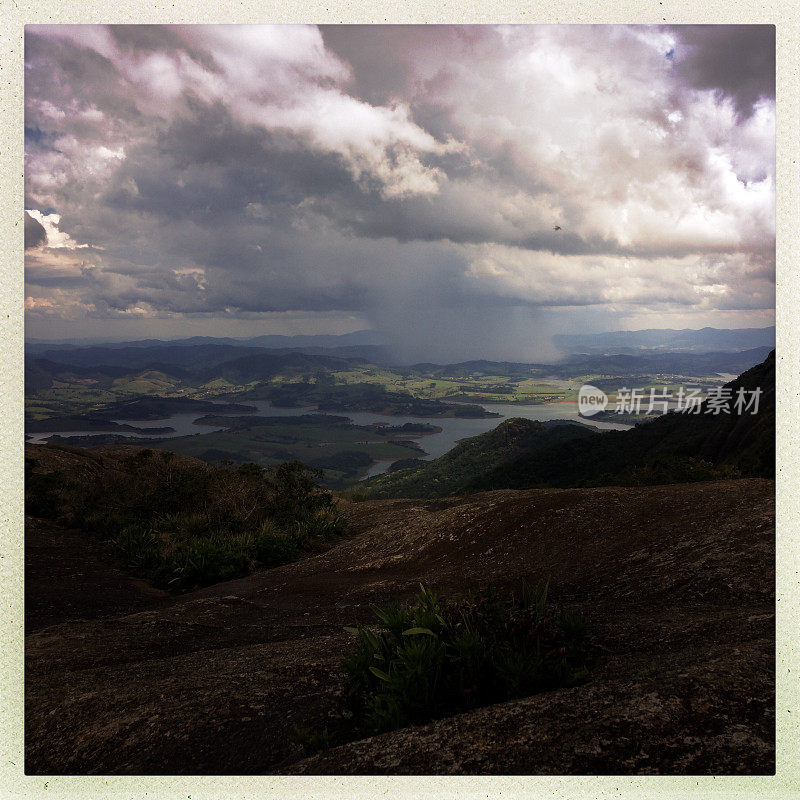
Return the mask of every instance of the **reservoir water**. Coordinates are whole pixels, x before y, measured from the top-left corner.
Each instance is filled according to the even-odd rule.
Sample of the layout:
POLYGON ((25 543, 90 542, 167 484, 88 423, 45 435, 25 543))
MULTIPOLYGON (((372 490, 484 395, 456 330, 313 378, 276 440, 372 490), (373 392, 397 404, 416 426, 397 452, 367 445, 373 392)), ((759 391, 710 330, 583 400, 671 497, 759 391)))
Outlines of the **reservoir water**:
MULTIPOLYGON (((632 427, 626 424, 585 420, 579 417, 576 403, 562 402, 538 405, 484 404, 486 409, 500 414, 500 417, 474 419, 400 416, 391 416, 368 412, 322 412, 348 417, 354 424, 367 425, 378 423, 393 425, 426 422, 442 428, 441 432, 418 436, 418 442, 426 452, 425 459, 433 459, 446 453, 461 439, 477 435, 492 429, 505 419, 517 417, 538 421, 561 419, 578 421, 604 430, 624 430, 632 427)), ((174 414, 159 420, 114 420, 141 428, 173 427, 175 432, 164 434, 155 434, 151 438, 164 439, 224 430, 221 426, 195 425, 195 421, 207 413, 185 412, 174 414)), ((262 416, 295 416, 312 413, 318 413, 316 407, 290 408, 273 407, 268 399, 251 401, 241 401, 258 408, 256 414, 262 416)), ((51 436, 81 436, 102 435, 110 432, 63 431, 34 433, 27 441, 34 443, 43 443, 51 436)), ((392 461, 379 461, 373 464, 365 477, 369 477, 384 472, 392 461)), ((133 439, 149 435, 123 431, 118 433, 133 439)), ((226 416, 250 416, 242 414, 226 414, 226 416)))

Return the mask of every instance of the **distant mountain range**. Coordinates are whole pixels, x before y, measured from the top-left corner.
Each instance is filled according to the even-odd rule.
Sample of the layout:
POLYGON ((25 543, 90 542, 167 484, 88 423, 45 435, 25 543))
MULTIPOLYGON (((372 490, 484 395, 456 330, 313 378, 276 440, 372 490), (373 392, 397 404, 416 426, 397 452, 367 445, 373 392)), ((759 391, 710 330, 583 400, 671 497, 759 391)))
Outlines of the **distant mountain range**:
POLYGON ((553 343, 565 353, 610 354, 632 354, 644 351, 669 352, 686 352, 737 351, 763 347, 774 348, 776 331, 774 326, 760 328, 722 329, 707 327, 698 330, 688 329, 653 329, 586 334, 566 334, 553 336, 553 343))
POLYGON ((608 376, 627 375, 641 373, 701 375, 715 373, 739 374, 765 359, 773 348, 772 346, 762 346, 750 349, 727 351, 682 352, 639 351, 635 354, 602 355, 598 354, 578 354, 570 356, 558 364, 552 366, 551 370, 554 375, 564 377, 583 373, 600 372, 608 376))
MULTIPOLYGON (((266 335, 242 339, 206 337, 192 337, 180 340, 149 339, 125 342, 49 342, 38 340, 26 340, 26 359, 41 358, 50 362, 78 367, 124 367, 132 370, 158 367, 209 368, 259 353, 283 354, 302 353, 308 355, 361 360, 380 365, 401 365, 381 335, 370 329, 339 335, 266 335)), ((686 357, 696 357, 697 368, 708 371, 708 364, 719 362, 720 354, 742 354, 728 359, 729 365, 716 366, 716 371, 737 373, 762 359, 775 345, 775 327, 731 330, 722 329, 617 331, 608 333, 554 336, 553 341, 565 354, 559 363, 567 363, 572 371, 576 361, 586 357, 606 357, 610 374, 641 370, 661 372, 686 371, 686 357)), ((475 360, 454 365, 416 364, 411 367, 428 371, 437 367, 468 373, 492 365, 503 375, 518 373, 529 364, 475 360)), ((557 363, 552 374, 560 374, 557 363)))
POLYGON ((58 351, 90 350, 98 347, 106 350, 140 348, 146 349, 203 346, 230 346, 238 348, 244 347, 269 349, 330 348, 349 346, 373 346, 385 344, 383 337, 374 330, 361 330, 339 335, 264 335, 246 338, 216 337, 199 336, 171 340, 149 339, 126 341, 81 340, 77 339, 61 341, 34 339, 25 339, 26 355, 39 355, 47 352, 58 351))

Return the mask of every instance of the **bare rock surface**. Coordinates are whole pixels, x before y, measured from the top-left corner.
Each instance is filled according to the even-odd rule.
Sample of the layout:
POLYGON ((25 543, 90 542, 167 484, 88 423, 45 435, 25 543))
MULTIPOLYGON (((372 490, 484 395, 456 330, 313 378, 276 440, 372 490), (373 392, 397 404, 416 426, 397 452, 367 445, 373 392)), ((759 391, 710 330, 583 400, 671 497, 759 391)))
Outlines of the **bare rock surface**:
POLYGON ((774 771, 774 482, 751 479, 658 487, 501 491, 435 501, 397 500, 339 503, 351 521, 353 534, 292 564, 180 596, 166 596, 123 575, 103 547, 85 534, 29 519, 26 663, 26 769, 28 773, 229 774, 292 772, 315 773, 562 773, 766 774, 774 771), (410 599, 421 581, 446 595, 489 584, 508 588, 522 579, 550 578, 551 596, 589 616, 594 637, 606 652, 587 684, 483 708, 421 726, 344 744, 308 758, 290 736, 295 725, 320 729, 341 717, 338 664, 352 642, 342 626, 371 620, 370 604, 410 599), (65 567, 65 548, 81 555, 65 567))
POLYGON ((26 632, 67 620, 79 618, 93 618, 128 613, 169 603, 172 599, 169 594, 127 574, 100 540, 82 531, 67 530, 46 520, 27 518, 25 534, 26 570, 25 581, 26 632))

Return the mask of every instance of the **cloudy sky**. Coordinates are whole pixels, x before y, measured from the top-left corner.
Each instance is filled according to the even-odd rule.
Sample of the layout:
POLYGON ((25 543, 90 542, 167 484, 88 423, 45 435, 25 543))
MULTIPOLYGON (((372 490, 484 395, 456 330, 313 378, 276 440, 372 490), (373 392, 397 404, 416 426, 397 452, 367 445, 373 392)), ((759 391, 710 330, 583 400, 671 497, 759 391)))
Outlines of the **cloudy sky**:
POLYGON ((28 26, 26 37, 26 325, 29 338, 243 336, 265 333, 338 333, 367 327, 380 330, 412 358, 437 359, 463 357, 544 358, 553 332, 655 327, 756 327, 774 323, 775 101, 774 27, 768 26, 634 27, 598 26, 277 26, 28 26))

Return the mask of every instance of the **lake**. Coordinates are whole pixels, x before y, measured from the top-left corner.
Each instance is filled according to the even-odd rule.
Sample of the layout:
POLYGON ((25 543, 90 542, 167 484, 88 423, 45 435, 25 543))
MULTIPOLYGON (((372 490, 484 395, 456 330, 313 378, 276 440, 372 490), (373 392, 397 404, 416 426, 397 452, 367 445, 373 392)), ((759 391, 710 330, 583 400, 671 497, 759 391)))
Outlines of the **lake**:
MULTIPOLYGON (((576 402, 562 402, 538 405, 520 405, 484 403, 486 409, 501 414, 500 418, 480 418, 476 419, 398 416, 383 415, 371 412, 327 412, 339 416, 346 416, 358 425, 369 425, 376 422, 393 425, 401 425, 407 422, 427 422, 442 428, 442 432, 415 436, 426 452, 424 459, 437 458, 450 450, 461 439, 478 435, 492 429, 505 419, 512 417, 519 417, 536 421, 545 421, 558 419, 573 420, 605 430, 627 430, 630 425, 607 422, 596 422, 579 418, 576 402)), ((158 434, 151 438, 163 439, 214 432, 225 429, 219 426, 198 426, 193 422, 208 413, 185 412, 174 414, 159 420, 114 420, 142 428, 174 427, 175 432, 167 434, 158 434)), ((269 400, 241 401, 258 408, 257 414, 263 416, 294 416, 318 412, 315 406, 299 408, 281 408, 272 406, 269 400)), ((32 443, 42 443, 51 436, 82 436, 106 434, 111 432, 55 431, 34 433, 28 441, 32 443)), ((378 461, 372 465, 365 477, 371 477, 386 471, 392 461, 378 461)), ((132 439, 141 438, 148 435, 129 432, 118 432, 132 439)), ((226 416, 250 416, 243 414, 226 414, 226 416)))

